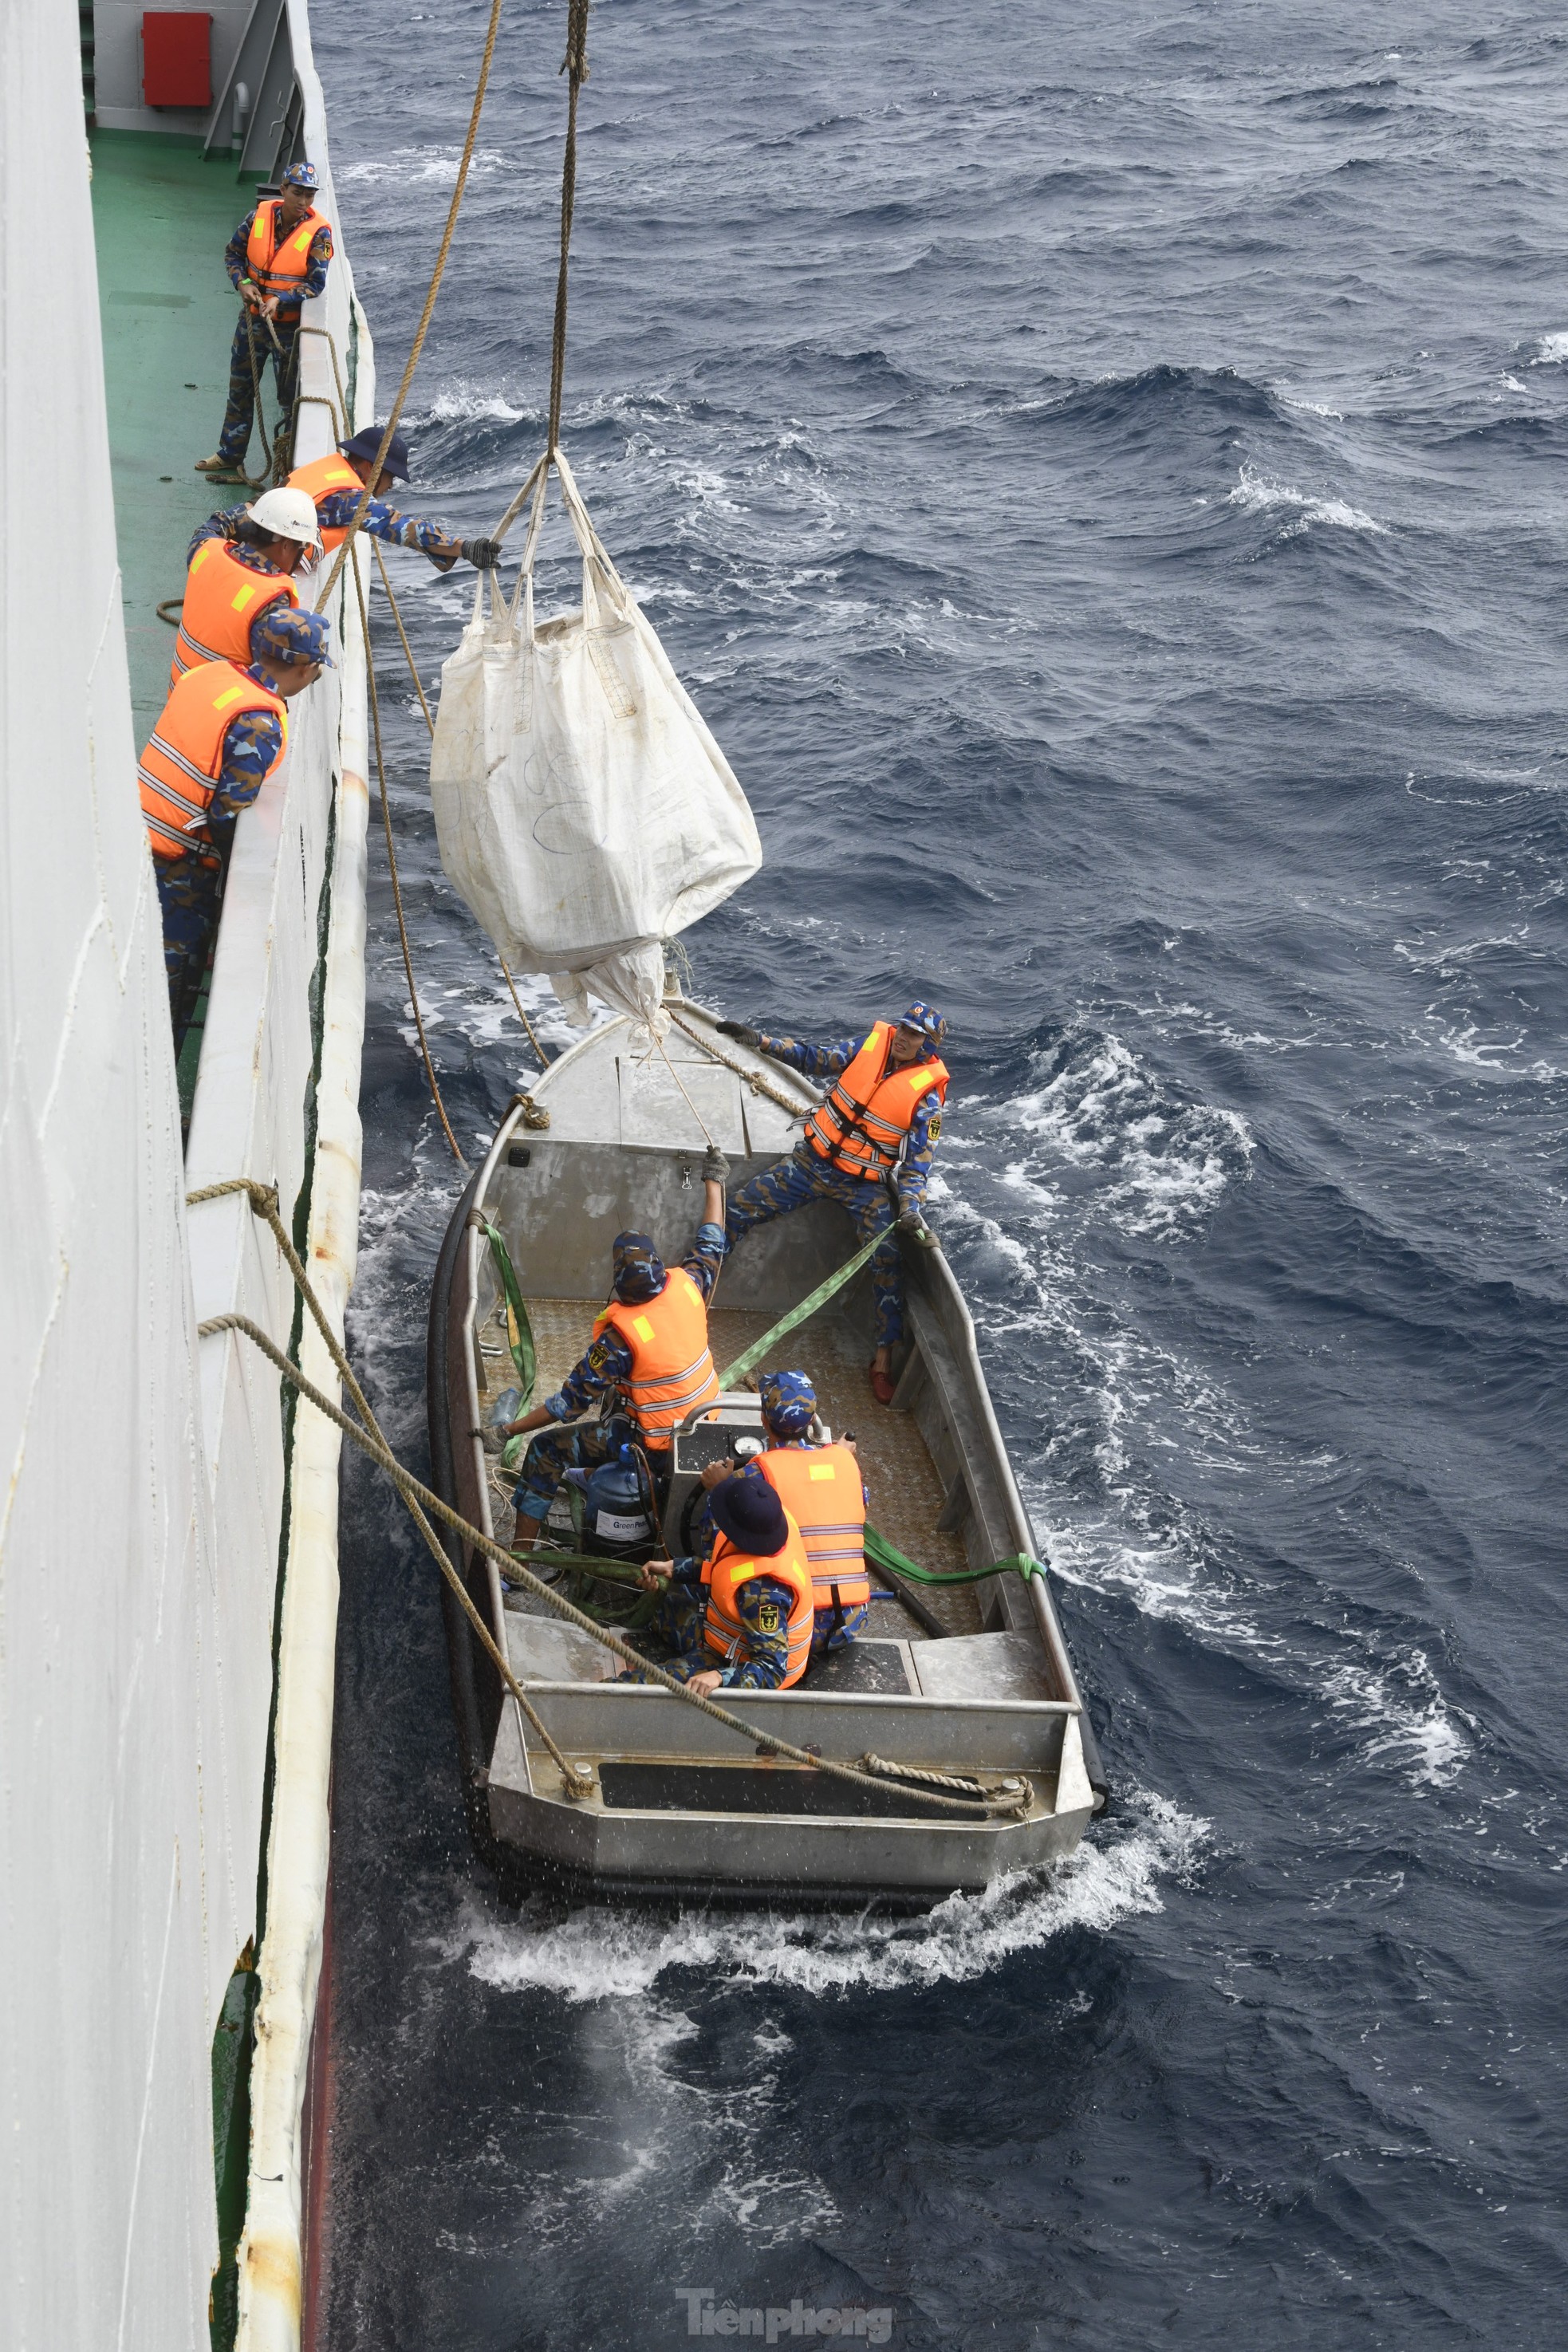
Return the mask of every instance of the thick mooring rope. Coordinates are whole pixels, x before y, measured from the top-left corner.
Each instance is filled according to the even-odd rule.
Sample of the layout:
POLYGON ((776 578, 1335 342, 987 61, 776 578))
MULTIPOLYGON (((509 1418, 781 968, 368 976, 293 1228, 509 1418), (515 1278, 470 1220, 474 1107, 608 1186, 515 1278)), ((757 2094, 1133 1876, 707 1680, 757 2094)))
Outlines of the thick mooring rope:
MULTIPOLYGON (((404 1469, 388 1447, 279 1217, 276 1191, 250 1180, 236 1178, 188 1195, 191 1205, 231 1192, 247 1193, 254 1212, 268 1223, 327 1348, 330 1356, 364 1422, 362 1427, 324 1395, 250 1318, 236 1313, 221 1314, 197 1326, 203 1339, 226 1329, 244 1333, 294 1388, 385 1471, 426 1534, 420 1513, 438 1518, 560 1616, 635 1669, 640 1677, 661 1686, 753 1746, 857 1787, 887 1791, 887 1766, 879 1759, 875 1770, 832 1761, 742 1720, 647 1659, 572 1603, 404 1469)), ((974 1799, 947 1796, 934 1788, 909 1789, 917 1801, 972 1820, 1024 1819, 1032 1806, 1032 1790, 1026 1778, 1008 1775, 993 1790, 974 1799)), ((475 1608, 433 1528, 426 1539, 506 1684, 532 1723, 538 1719, 475 1608)), ((541 1731, 562 1770, 569 1796, 588 1793, 580 1768, 571 1766, 541 1731)))

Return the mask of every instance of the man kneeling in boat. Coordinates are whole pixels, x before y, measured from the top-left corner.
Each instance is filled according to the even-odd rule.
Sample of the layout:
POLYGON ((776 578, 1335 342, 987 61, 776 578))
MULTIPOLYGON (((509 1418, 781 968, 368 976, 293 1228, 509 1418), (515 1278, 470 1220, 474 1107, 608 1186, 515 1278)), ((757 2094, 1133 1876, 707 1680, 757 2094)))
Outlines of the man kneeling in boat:
MULTIPOLYGON (((652 1560, 641 1571, 644 1588, 660 1594, 650 1637, 670 1654, 656 1663, 704 1696, 721 1689, 773 1690, 790 1687, 800 1680, 811 1655, 814 1586, 800 1528, 768 1483, 758 1477, 737 1475, 713 1489, 709 1500, 716 1532, 706 1559, 652 1560)), ((647 1679, 634 1669, 616 1677, 624 1683, 647 1679)))
MULTIPOLYGON (((831 1080, 826 1098, 807 1118, 804 1137, 792 1153, 748 1181, 729 1200, 726 1230, 731 1247, 752 1226, 789 1213, 816 1198, 833 1198, 847 1210, 863 1242, 894 1225, 925 1245, 936 1246, 921 1211, 950 1076, 939 1053, 947 1024, 936 1009, 917 1001, 897 1024, 879 1021, 861 1043, 850 1037, 823 1047, 770 1035, 742 1024, 721 1022, 718 1030, 811 1077, 831 1080)), ((892 1401, 891 1353, 903 1333, 903 1284, 897 1244, 890 1236, 870 1261, 874 1302, 875 1350, 869 1369, 873 1393, 884 1406, 892 1401)))
POLYGON ((697 1229, 693 1251, 679 1266, 667 1270, 649 1235, 628 1230, 614 1240, 612 1298, 595 1321, 590 1347, 557 1392, 523 1417, 501 1427, 502 1437, 542 1431, 527 1449, 513 1501, 517 1518, 512 1550, 531 1551, 567 1467, 595 1467, 609 1457, 610 1432, 606 1422, 574 1421, 611 1389, 623 1393, 658 1486, 667 1485, 673 1433, 694 1407, 716 1400, 720 1388, 708 1341, 707 1305, 725 1254, 722 1186, 729 1169, 723 1155, 711 1147, 704 1161, 704 1219, 697 1229))
POLYGON ((701 1475, 710 1497, 727 1483, 742 1477, 764 1480, 775 1492, 800 1530, 814 1586, 813 1656, 849 1644, 867 1622, 871 1591, 864 1556, 865 1489, 856 1454, 847 1441, 819 1443, 810 1434, 817 1415, 815 1385, 803 1370, 765 1373, 758 1383, 762 1419, 770 1442, 765 1451, 742 1465, 713 1464, 701 1475))

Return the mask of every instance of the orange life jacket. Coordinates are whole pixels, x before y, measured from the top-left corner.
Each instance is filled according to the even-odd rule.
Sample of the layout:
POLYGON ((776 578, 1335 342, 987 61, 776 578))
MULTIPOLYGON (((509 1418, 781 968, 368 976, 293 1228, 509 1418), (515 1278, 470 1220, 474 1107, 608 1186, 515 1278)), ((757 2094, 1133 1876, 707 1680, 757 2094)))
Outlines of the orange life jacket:
POLYGON ((323 215, 310 208, 300 224, 278 243, 278 216, 282 198, 262 199, 257 206, 247 247, 247 272, 264 295, 279 297, 280 307, 298 308, 302 299, 302 283, 307 272, 310 245, 319 229, 331 226, 323 215))
POLYGON ((203 541, 190 562, 170 677, 171 690, 183 674, 204 664, 226 660, 244 668, 250 664, 249 632, 254 619, 271 604, 282 599, 297 608, 300 602, 298 590, 288 573, 259 573, 237 561, 226 541, 216 537, 203 541))
POLYGON ((649 1451, 668 1449, 673 1433, 694 1407, 718 1399, 720 1387, 709 1344, 706 1301, 698 1285, 682 1267, 669 1269, 663 1292, 648 1301, 632 1304, 613 1299, 595 1322, 595 1337, 608 1325, 626 1341, 633 1359, 631 1374, 625 1383, 631 1410, 649 1451))
POLYGON ((141 803, 153 856, 173 860, 213 843, 205 817, 219 777, 225 733, 234 720, 250 710, 266 709, 281 720, 280 761, 289 736, 285 700, 226 661, 188 670, 175 684, 138 766, 141 803))
POLYGON ((896 1165, 920 1101, 932 1090, 944 1101, 950 1075, 941 1060, 923 1059, 884 1072, 894 1025, 879 1021, 842 1075, 834 1081, 826 1101, 807 1119, 805 1132, 813 1149, 835 1167, 876 1181, 896 1165))
MULTIPOLYGON (((365 485, 345 458, 334 452, 293 471, 286 487, 304 490, 320 509, 328 499, 344 490, 353 491, 357 499, 365 485)), ((321 527, 324 550, 334 551, 348 536, 346 526, 321 527)))
POLYGON ((812 1573, 816 1609, 852 1611, 869 1602, 870 1586, 864 1558, 865 1493, 858 1461, 846 1444, 837 1443, 824 1447, 771 1447, 757 1459, 759 1468, 799 1528, 812 1573))
POLYGON ((716 1538, 712 1552, 701 1570, 701 1581, 709 1591, 703 1635, 709 1650, 729 1664, 745 1656, 751 1634, 739 1615, 735 1592, 743 1582, 759 1576, 772 1577, 787 1588, 793 1596, 787 1623, 787 1662, 781 1687, 787 1688, 799 1681, 809 1661, 814 1623, 813 1584, 801 1532, 785 1507, 786 1541, 778 1554, 762 1558, 742 1553, 721 1532, 716 1538))

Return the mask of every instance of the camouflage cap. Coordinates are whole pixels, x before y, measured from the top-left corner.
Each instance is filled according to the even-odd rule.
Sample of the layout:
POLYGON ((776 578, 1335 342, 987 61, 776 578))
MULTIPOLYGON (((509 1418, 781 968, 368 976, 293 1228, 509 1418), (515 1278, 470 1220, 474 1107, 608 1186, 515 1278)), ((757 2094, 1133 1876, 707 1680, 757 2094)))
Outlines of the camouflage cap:
POLYGON ((331 668, 331 625, 324 614, 296 610, 279 599, 252 629, 251 643, 256 659, 283 665, 314 663, 331 668))
POLYGON ((947 1034, 947 1024, 944 1017, 931 1004, 919 1001, 911 1004, 901 1018, 900 1025, 919 1032, 933 1048, 941 1045, 947 1034))
POLYGON ((805 1434, 816 1411, 816 1397, 813 1383, 803 1371, 787 1370, 764 1374, 759 1382, 759 1394, 764 1424, 773 1433, 784 1437, 795 1437, 805 1434))
POLYGON ((664 1289, 668 1272, 650 1236, 639 1232, 626 1231, 616 1235, 613 1244, 613 1286, 616 1298, 626 1304, 637 1304, 656 1297, 664 1289))
POLYGON ((284 187, 292 186, 313 193, 320 189, 320 179, 317 170, 310 162, 302 160, 289 166, 282 175, 281 184, 284 187))

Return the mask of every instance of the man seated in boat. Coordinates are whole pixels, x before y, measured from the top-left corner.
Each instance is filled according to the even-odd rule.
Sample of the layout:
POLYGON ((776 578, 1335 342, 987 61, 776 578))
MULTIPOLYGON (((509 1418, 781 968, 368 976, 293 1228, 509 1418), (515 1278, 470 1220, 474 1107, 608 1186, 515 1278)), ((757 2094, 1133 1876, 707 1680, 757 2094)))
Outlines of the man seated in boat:
POLYGON ((703 1163, 704 1213, 691 1253, 679 1267, 667 1269, 649 1235, 627 1230, 613 1243, 612 1297, 595 1322, 588 1349, 556 1393, 522 1417, 501 1427, 502 1437, 537 1432, 524 1457, 515 1495, 514 1551, 531 1551, 568 1466, 594 1468, 609 1457, 610 1433, 605 1422, 576 1420, 613 1390, 621 1393, 658 1487, 667 1485, 673 1433, 695 1406, 714 1401, 721 1391, 708 1339, 707 1305, 725 1254, 722 1186, 729 1171, 725 1156, 710 1147, 703 1163))
POLYGON ((739 1477, 761 1478, 771 1486, 801 1531, 814 1586, 813 1656, 847 1645, 866 1626, 871 1591, 864 1554, 866 1493, 856 1454, 847 1439, 825 1444, 811 1434, 817 1417, 815 1385, 803 1370, 765 1373, 758 1383, 762 1419, 770 1443, 765 1450, 742 1465, 714 1464, 701 1474, 710 1499, 724 1482, 739 1477))
MULTIPOLYGON (((706 1558, 650 1560, 640 1572, 644 1588, 659 1595, 656 1618, 638 1646, 660 1646, 668 1654, 654 1660, 696 1692, 789 1689, 803 1676, 811 1654, 814 1610, 812 1577, 800 1529, 770 1485, 761 1478, 736 1475, 717 1487, 709 1497, 715 1534, 706 1558)), ((616 1677, 625 1683, 647 1679, 633 1668, 616 1677)))
MULTIPOLYGON (((821 1046, 771 1035, 742 1024, 721 1022, 719 1031, 812 1077, 832 1081, 826 1099, 811 1115, 795 1151, 745 1182, 729 1201, 726 1231, 731 1248, 748 1230, 826 1196, 847 1209, 863 1243, 891 1225, 934 1247, 921 1212, 950 1076, 939 1055, 947 1024, 935 1008, 917 1001, 897 1024, 879 1020, 862 1042, 851 1037, 821 1046)), ((869 1367, 872 1391, 882 1405, 892 1401, 891 1355, 903 1329, 903 1286, 897 1243, 890 1237, 871 1259, 876 1349, 869 1367)))

